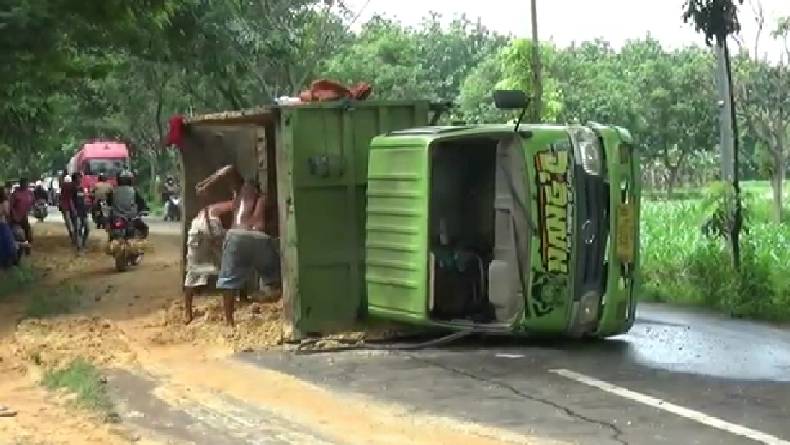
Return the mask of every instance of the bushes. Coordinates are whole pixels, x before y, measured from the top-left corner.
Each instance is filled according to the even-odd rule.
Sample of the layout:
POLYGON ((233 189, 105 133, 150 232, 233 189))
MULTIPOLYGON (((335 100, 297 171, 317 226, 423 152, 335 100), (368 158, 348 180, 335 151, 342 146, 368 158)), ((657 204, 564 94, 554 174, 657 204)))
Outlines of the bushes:
POLYGON ((719 210, 726 206, 729 193, 725 187, 716 185, 703 194, 703 199, 694 201, 645 202, 642 209, 642 299, 683 304, 702 305, 719 309, 735 316, 782 320, 790 320, 790 224, 775 225, 766 221, 767 212, 750 212, 754 208, 762 210, 762 200, 753 196, 747 196, 744 203, 746 223, 741 242, 741 270, 737 274, 732 266, 727 243, 720 233, 731 223, 719 210), (703 227, 708 235, 703 235, 703 227))

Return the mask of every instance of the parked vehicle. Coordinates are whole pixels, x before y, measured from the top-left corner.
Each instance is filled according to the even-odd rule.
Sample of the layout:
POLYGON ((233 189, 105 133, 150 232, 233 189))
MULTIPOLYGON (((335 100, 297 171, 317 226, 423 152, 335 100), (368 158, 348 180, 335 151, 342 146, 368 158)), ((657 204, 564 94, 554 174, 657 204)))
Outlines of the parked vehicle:
MULTIPOLYGON (((634 324, 638 276, 640 182, 638 154, 627 129, 592 123, 584 125, 481 125, 429 126, 432 106, 426 101, 359 102, 283 105, 264 109, 193 117, 183 122, 187 130, 181 149, 186 184, 195 184, 220 167, 233 161, 244 177, 257 177, 265 194, 278 198, 268 201, 269 234, 280 239, 286 336, 294 337, 349 328, 366 316, 415 324, 462 330, 537 336, 606 337, 625 332, 634 324)), ((526 95, 516 92, 498 92, 498 107, 522 110, 526 105, 526 95)), ((191 220, 202 205, 191 189, 184 189, 184 217, 191 220)))
POLYGON ((48 204, 47 200, 43 199, 38 199, 34 204, 32 211, 33 216, 40 222, 44 221, 48 215, 48 204))
POLYGON ((135 228, 134 221, 123 217, 114 216, 108 230, 109 239, 106 248, 106 253, 114 258, 115 267, 118 272, 122 272, 127 270, 128 266, 135 266, 139 264, 143 257, 146 240, 145 242, 135 228))

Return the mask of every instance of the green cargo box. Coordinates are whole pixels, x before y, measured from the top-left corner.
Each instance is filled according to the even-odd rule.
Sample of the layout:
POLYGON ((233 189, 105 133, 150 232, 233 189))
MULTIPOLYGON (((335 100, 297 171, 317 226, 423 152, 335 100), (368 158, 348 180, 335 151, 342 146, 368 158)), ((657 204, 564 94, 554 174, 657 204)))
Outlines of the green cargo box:
MULTIPOLYGON (((367 101, 279 106, 193 117, 186 120, 182 150, 184 195, 183 244, 184 258, 186 251, 186 233, 192 219, 205 203, 199 203, 194 191, 197 183, 224 165, 234 164, 245 177, 257 176, 263 190, 278 199, 271 201, 266 213, 274 235, 280 239, 286 336, 293 337, 315 332, 329 332, 350 327, 365 315, 367 304, 365 294, 365 211, 368 156, 371 138, 395 130, 427 125, 429 116, 429 103, 425 101, 382 102, 367 101)), ((213 201, 231 198, 229 193, 212 196, 213 201)))

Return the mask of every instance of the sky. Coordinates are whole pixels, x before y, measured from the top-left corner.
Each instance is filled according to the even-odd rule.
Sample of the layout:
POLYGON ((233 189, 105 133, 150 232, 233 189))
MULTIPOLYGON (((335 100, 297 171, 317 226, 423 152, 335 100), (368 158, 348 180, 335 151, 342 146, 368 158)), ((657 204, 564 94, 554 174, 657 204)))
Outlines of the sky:
MULTIPOLYGON (((684 0, 538 0, 539 35, 542 40, 552 40, 560 46, 601 37, 610 42, 618 49, 627 39, 644 37, 648 32, 669 49, 693 44, 704 45, 702 37, 694 32, 692 27, 683 23, 681 17, 684 0)), ((355 27, 376 13, 397 18, 408 25, 416 25, 430 11, 436 11, 449 18, 463 13, 472 20, 480 19, 485 26, 496 31, 525 37, 531 34, 530 0, 344 0, 346 4, 353 13, 361 13, 355 27)), ((759 51, 761 57, 765 55, 772 60, 777 60, 782 46, 769 36, 779 17, 790 16, 790 0, 746 0, 741 8, 742 40, 753 53, 756 31, 752 6, 758 2, 762 4, 766 21, 766 28, 760 40, 759 51)))

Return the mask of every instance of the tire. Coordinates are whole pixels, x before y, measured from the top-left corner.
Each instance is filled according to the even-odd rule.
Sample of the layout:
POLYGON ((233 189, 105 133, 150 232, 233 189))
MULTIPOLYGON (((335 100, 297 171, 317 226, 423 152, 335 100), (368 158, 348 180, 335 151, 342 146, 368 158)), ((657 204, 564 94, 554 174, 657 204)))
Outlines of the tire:
POLYGON ((128 261, 125 252, 120 252, 122 253, 117 253, 114 258, 115 260, 115 267, 118 272, 124 272, 127 268, 128 261))
POLYGON ((134 266, 138 266, 141 262, 142 258, 142 255, 141 255, 137 254, 139 255, 134 255, 129 259, 129 263, 134 266))

